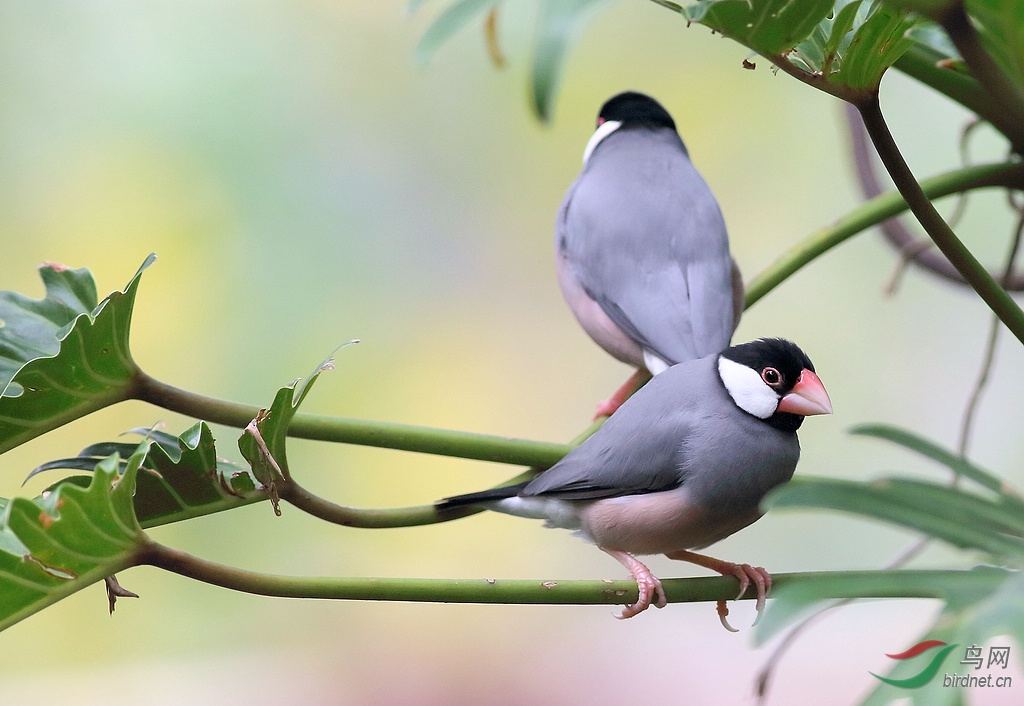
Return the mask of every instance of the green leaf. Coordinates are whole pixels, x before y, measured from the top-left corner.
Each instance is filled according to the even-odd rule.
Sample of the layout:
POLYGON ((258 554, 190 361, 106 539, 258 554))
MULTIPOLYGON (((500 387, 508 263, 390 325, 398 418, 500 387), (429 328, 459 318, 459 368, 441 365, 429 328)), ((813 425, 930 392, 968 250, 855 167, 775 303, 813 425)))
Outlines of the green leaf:
MULTIPOLYGON (((206 422, 199 422, 178 437, 145 429, 131 430, 146 436, 151 442, 141 464, 134 501, 135 513, 141 527, 148 528, 209 514, 268 499, 249 470, 216 456, 215 440, 206 422)), ((125 460, 137 449, 135 444, 109 442, 86 447, 77 457, 52 461, 42 465, 32 473, 55 469, 69 469, 91 471, 101 459, 114 453, 125 460)), ((62 480, 49 489, 55 489, 65 483, 82 484, 86 477, 79 476, 62 480)), ((128 461, 122 460, 120 464, 123 471, 128 461)))
POLYGON ((698 22, 768 57, 779 55, 792 49, 800 42, 806 39, 833 10, 833 0, 732 0, 701 0, 695 4, 684 8, 684 15, 689 21, 698 22))
POLYGON ((61 270, 52 266, 42 268, 41 273, 47 288, 47 298, 36 302, 8 293, 0 299, 0 318, 5 324, 0 329, 3 369, 17 368, 13 374, 4 375, 5 386, 0 396, 0 453, 75 419, 129 397, 132 381, 138 370, 129 351, 130 322, 140 275, 156 258, 150 254, 123 292, 114 292, 89 311, 95 299, 95 286, 86 270, 61 270))
MULTIPOLYGON (((496 5, 499 0, 457 0, 445 8, 429 27, 420 41, 415 51, 416 59, 423 63, 427 62, 446 41, 464 26, 496 5)), ((410 10, 415 10, 421 3, 414 0, 410 5, 410 10)))
POLYGON ((98 303, 95 282, 87 269, 70 269, 47 262, 38 269, 46 291, 44 299, 34 300, 14 292, 0 292, 0 392, 9 395, 21 393, 20 385, 10 389, 9 385, 15 374, 25 363, 36 358, 53 356, 59 349, 58 333, 79 315, 94 309, 98 303))
POLYGON ((1015 84, 1018 90, 1024 92, 1024 3, 1018 1, 998 0, 971 0, 967 5, 967 11, 976 24, 983 46, 1006 76, 1015 84))
POLYGON ((884 73, 914 42, 907 34, 917 20, 904 11, 898 10, 880 2, 875 2, 869 7, 865 20, 855 30, 839 69, 828 75, 831 82, 855 88, 877 88, 884 73))
POLYGON ((532 71, 532 92, 535 110, 540 119, 546 121, 550 118, 554 96, 557 90, 565 62, 568 47, 590 15, 589 10, 602 0, 542 0, 540 10, 532 71))
POLYGON ((945 466, 957 474, 972 480, 984 487, 1005 496, 1006 500, 1024 509, 1024 500, 1016 490, 999 477, 979 467, 962 457, 913 432, 894 426, 882 424, 865 424, 850 429, 851 434, 874 437, 890 441, 924 456, 945 466))
POLYGON ((908 13, 877 2, 869 3, 856 0, 848 3, 840 1, 836 5, 836 12, 824 19, 804 41, 800 42, 788 57, 794 64, 810 72, 824 75, 831 83, 855 89, 873 89, 877 87, 885 70, 899 59, 914 43, 909 34, 919 23, 908 17, 908 13))
POLYGON ((773 491, 764 500, 765 507, 809 507, 834 509, 883 520, 925 533, 961 548, 982 550, 1000 561, 1020 564, 1024 559, 1024 542, 1015 531, 1006 529, 1001 523, 1005 521, 1004 510, 995 503, 946 486, 904 479, 882 479, 868 483, 802 476, 773 491))
POLYGON ((270 497, 276 515, 281 515, 278 504, 277 483, 290 478, 286 452, 287 430, 300 405, 321 373, 333 369, 333 355, 322 362, 313 373, 304 380, 297 380, 279 390, 269 410, 261 410, 238 439, 238 446, 243 456, 250 464, 254 476, 262 485, 270 497))
MULTIPOLYGON (((939 615, 931 629, 910 644, 933 638, 960 646, 955 663, 963 656, 965 645, 982 645, 993 637, 1009 634, 1014 636, 1019 643, 1024 636, 1024 576, 1019 572, 1011 572, 991 590, 960 593, 951 590, 945 611, 939 615)), ((961 693, 961 689, 943 688, 941 679, 933 679, 922 688, 913 690, 895 689, 880 683, 862 704, 866 706, 885 706, 895 699, 911 697, 913 703, 922 706, 934 706, 938 704, 957 704, 963 702, 949 699, 951 695, 961 693)), ((888 676, 894 678, 908 678, 921 671, 922 662, 918 660, 902 660, 894 665, 888 676)), ((973 571, 991 570, 979 567, 973 571)))
POLYGON ((1018 572, 986 566, 979 566, 964 571, 895 570, 881 571, 808 573, 790 576, 773 590, 764 617, 758 622, 754 636, 756 645, 763 645, 785 629, 837 598, 876 597, 910 597, 915 596, 937 598, 958 609, 966 605, 977 604, 992 595, 1009 580, 1018 576, 1018 572))
POLYGON ((138 469, 145 455, 144 447, 130 457, 123 475, 118 475, 118 457, 112 456, 97 465, 91 483, 84 488, 71 484, 62 485, 44 497, 35 499, 15 498, 6 503, 4 515, 0 521, 0 626, 1 630, 77 591, 131 565, 145 538, 135 516, 132 502, 138 469))

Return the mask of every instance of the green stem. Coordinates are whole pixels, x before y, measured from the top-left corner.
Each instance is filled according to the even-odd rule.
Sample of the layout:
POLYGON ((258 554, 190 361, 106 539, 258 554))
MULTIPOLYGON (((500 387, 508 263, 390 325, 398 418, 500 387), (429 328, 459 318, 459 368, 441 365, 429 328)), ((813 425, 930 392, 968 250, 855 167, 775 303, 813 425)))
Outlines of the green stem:
MULTIPOLYGON (((395 449, 516 465, 550 467, 571 450, 568 445, 383 422, 297 413, 287 431, 292 437, 395 449)), ((243 429, 255 416, 260 408, 203 396, 165 384, 140 371, 136 377, 132 397, 175 412, 211 422, 243 429)))
MULTIPOLYGON (((340 525, 361 528, 387 528, 417 526, 446 522, 482 512, 484 508, 463 507, 438 513, 434 504, 399 508, 371 509, 342 506, 314 495, 298 484, 289 474, 279 487, 279 496, 297 508, 320 519, 340 525)), ((499 486, 513 485, 534 478, 543 468, 533 467, 508 480, 504 481, 499 486)), ((603 419, 595 422, 569 443, 568 448, 573 448, 590 436, 602 425, 603 419)))
MULTIPOLYGON (((162 545, 151 543, 139 554, 138 563, 163 569, 198 581, 241 592, 272 597, 488 604, 577 605, 619 605, 636 602, 637 598, 636 582, 632 580, 554 580, 361 578, 291 577, 246 571, 207 561, 162 545)), ((773 588, 797 586, 814 588, 815 598, 942 598, 967 588, 993 587, 1006 578, 1007 572, 994 569, 986 572, 952 570, 828 572, 773 574, 773 588)), ((733 576, 661 579, 669 603, 730 600, 736 597, 738 582, 733 576)))
POLYGON ((939 11, 935 19, 940 23, 961 55, 973 75, 996 103, 996 113, 1000 114, 1000 121, 997 126, 1010 140, 1014 149, 1018 151, 1024 148, 1024 95, 1003 72, 983 46, 977 31, 969 18, 962 2, 955 2, 939 11))
MULTIPOLYGON (((746 307, 748 308, 808 263, 852 236, 907 210, 908 203, 899 192, 890 192, 871 199, 844 216, 833 225, 814 232, 779 256, 767 269, 756 276, 746 288, 746 307)), ((927 179, 920 184, 926 199, 933 199, 968 190, 995 186, 1024 188, 1024 165, 1017 163, 997 163, 959 169, 927 179)))
POLYGON ((949 58, 944 54, 916 41, 894 64, 895 68, 939 92, 974 112, 983 119, 989 122, 1012 141, 1016 141, 1013 136, 1020 137, 1021 125, 1009 119, 1007 113, 999 107, 992 98, 972 76, 953 69, 940 67, 939 62, 949 58))
POLYGON ((894 183, 904 198, 917 219, 936 245, 1013 334, 1024 344, 1024 313, 1007 293, 956 236, 935 209, 903 158, 886 124, 876 95, 869 100, 857 105, 874 146, 894 183))
MULTIPOLYGON (((438 513, 434 504, 399 508, 371 509, 342 506, 312 494, 292 479, 286 479, 279 488, 280 497, 299 509, 325 521, 345 526, 361 528, 388 528, 418 526, 450 521, 482 512, 483 508, 465 507, 438 513)), ((501 485, 509 485, 531 479, 540 471, 536 469, 529 469, 501 485)))

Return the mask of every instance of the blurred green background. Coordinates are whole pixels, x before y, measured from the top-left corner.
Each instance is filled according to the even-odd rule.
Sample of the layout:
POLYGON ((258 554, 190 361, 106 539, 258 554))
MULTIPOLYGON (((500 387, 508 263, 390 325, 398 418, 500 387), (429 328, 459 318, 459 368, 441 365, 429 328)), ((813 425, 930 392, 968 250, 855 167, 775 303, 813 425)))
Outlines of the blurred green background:
MULTIPOLYGON (((93 270, 102 296, 125 285, 150 250, 160 259, 142 278, 132 338, 136 360, 155 378, 206 394, 265 406, 279 386, 307 373, 339 343, 357 337, 307 399, 307 411, 565 442, 586 426, 596 405, 630 374, 588 340, 560 298, 552 261, 552 222, 604 99, 626 88, 653 93, 671 110, 695 162, 721 201, 737 258, 748 280, 791 244, 858 203, 839 104, 758 63, 755 72, 740 68, 746 51, 648 2, 618 2, 595 17, 571 53, 551 125, 539 126, 525 100, 534 6, 513 4, 499 19, 507 70, 489 65, 481 31, 462 32, 423 68, 412 52, 439 3, 410 18, 399 1, 54 1, 0 4, 0 288, 42 296, 35 266, 47 259, 93 270)), ((411 605, 277 600, 234 594, 142 567, 119 576, 123 585, 143 595, 107 616, 102 586, 92 587, 0 634, 0 687, 5 703, 262 704, 471 704, 659 702, 698 704, 752 702, 752 678, 769 653, 750 647, 752 604, 732 608, 738 636, 722 631, 711 605, 676 605, 620 623, 609 608, 411 605)), ((736 337, 790 336, 810 354, 835 403, 836 415, 804 425, 802 473, 865 479, 896 469, 935 476, 938 470, 882 442, 851 438, 843 430, 868 420, 900 424, 953 446, 990 322, 974 295, 911 271, 893 298, 882 294, 897 260, 876 234, 863 234, 807 268, 746 313, 736 337)), ((152 531, 160 542, 253 570, 304 575, 618 579, 622 567, 569 534, 497 514, 419 529, 356 530, 324 525, 287 506, 279 520, 264 504, 152 531)), ((772 703, 848 703, 871 688, 889 653, 911 645, 938 608, 928 601, 866 602, 824 619, 792 651, 775 683, 772 703)), ((378 507, 418 504, 488 486, 518 471, 498 465, 295 441, 288 450, 296 477, 310 489, 343 504, 378 507)), ((906 532, 834 514, 794 512, 773 514, 713 548, 715 556, 763 565, 773 572, 881 567, 913 539, 906 532)), ((883 81, 883 106, 914 170, 923 177, 957 165, 956 140, 967 115, 896 73, 883 81)), ((164 420, 177 433, 191 422, 139 402, 110 408, 0 456, 0 495, 36 494, 52 477, 19 486, 30 468, 132 427, 164 420)), ((1022 348, 1004 340, 971 447, 977 460, 1021 484, 1022 348)), ((976 195, 961 232, 985 261, 1002 258, 1013 220, 1000 193, 976 195)), ((917 566, 969 566, 977 558, 936 547, 917 566)), ((1003 146, 989 133, 974 142, 976 159, 1001 159, 1003 146)), ((702 571, 660 557, 649 561, 655 573, 669 577, 702 571)), ((220 428, 220 453, 237 458, 236 431, 220 428)), ((1010 703, 1002 692, 978 695, 975 703, 1010 703)))

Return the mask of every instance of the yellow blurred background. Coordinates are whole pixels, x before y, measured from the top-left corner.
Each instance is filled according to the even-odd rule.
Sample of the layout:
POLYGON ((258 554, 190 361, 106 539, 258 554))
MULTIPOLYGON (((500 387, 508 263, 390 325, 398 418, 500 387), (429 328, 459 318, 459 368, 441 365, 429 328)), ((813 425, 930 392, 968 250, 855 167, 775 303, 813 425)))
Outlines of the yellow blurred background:
MULTIPOLYGON (((858 203, 838 102, 772 72, 761 58, 753 72, 741 69, 746 50, 647 2, 612 3, 593 19, 571 52, 551 125, 538 125, 525 99, 534 5, 511 5, 499 19, 507 70, 489 65, 479 24, 459 34, 423 68, 412 51, 441 1, 410 17, 399 1, 62 2, 0 5, 0 288, 42 297, 35 266, 47 259, 93 270, 102 296, 125 285, 151 250, 160 258, 143 276, 131 339, 136 360, 153 377, 204 394, 266 406, 280 386, 306 374, 339 343, 358 337, 308 397, 305 411, 558 441, 573 437, 629 371, 590 343, 560 298, 552 261, 552 222, 604 99, 626 88, 652 93, 672 112, 693 158, 721 202, 737 259, 748 280, 789 246, 858 203)), ((454 606, 301 601, 250 597, 141 567, 119 577, 141 600, 123 600, 108 618, 102 586, 93 586, 0 634, 0 693, 5 703, 308 704, 751 703, 754 675, 770 652, 751 646, 752 604, 732 608, 738 636, 722 631, 711 605, 675 605, 619 623, 607 607, 454 606)), ((898 470, 942 478, 941 471, 896 448, 846 435, 846 428, 868 421, 894 422, 953 446, 989 327, 989 314, 972 294, 911 271, 893 298, 882 294, 897 259, 872 232, 827 254, 748 311, 735 338, 792 337, 811 355, 837 412, 804 425, 801 473, 863 479, 898 470)), ((286 505, 280 519, 262 504, 152 531, 161 542, 247 569, 301 575, 537 578, 622 578, 621 566, 573 537, 525 520, 488 514, 425 529, 357 530, 325 525, 286 505)), ((782 665, 770 703, 852 703, 888 665, 883 655, 912 645, 939 607, 928 601, 867 602, 832 614, 809 632, 782 665)), ((345 505, 380 507, 420 504, 494 484, 519 469, 415 454, 295 441, 289 449, 294 474, 308 488, 345 505)), ((763 565, 773 572, 879 568, 913 540, 909 533, 836 514, 780 511, 714 547, 715 556, 763 565)), ((897 74, 885 79, 882 99, 898 141, 920 177, 952 168, 965 113, 897 74)), ((19 486, 33 466, 160 419, 176 434, 192 421, 138 402, 107 409, 0 456, 0 495, 36 494, 53 476, 19 486)), ((1004 339, 971 446, 977 461, 1021 484, 1022 347, 1004 339)), ((1013 222, 1000 194, 975 195, 962 232, 983 259, 994 265, 1003 255, 1013 222)), ((936 546, 917 566, 970 566, 978 558, 936 546)), ((976 141, 975 159, 1001 159, 1002 143, 987 133, 976 141)), ((649 563, 660 576, 692 575, 701 570, 660 558, 649 563)), ((221 454, 238 459, 235 430, 217 428, 221 454)), ((980 694, 975 703, 1007 703, 1005 694, 980 694)))

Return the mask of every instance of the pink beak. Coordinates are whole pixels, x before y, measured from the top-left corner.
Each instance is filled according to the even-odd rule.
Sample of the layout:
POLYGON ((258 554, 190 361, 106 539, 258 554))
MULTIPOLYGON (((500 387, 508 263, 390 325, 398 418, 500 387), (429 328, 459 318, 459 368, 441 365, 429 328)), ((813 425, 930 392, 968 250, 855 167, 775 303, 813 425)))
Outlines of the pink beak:
POLYGON ((821 381, 815 373, 806 368, 801 371, 799 379, 791 391, 780 400, 777 411, 806 416, 822 414, 831 414, 833 410, 829 397, 821 381))

